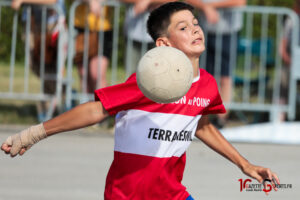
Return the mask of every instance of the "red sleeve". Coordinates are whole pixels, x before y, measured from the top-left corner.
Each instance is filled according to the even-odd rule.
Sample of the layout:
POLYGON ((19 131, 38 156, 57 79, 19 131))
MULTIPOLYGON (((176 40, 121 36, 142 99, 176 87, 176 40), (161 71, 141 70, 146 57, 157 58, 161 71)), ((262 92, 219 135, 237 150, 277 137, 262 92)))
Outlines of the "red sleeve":
POLYGON ((107 110, 110 115, 114 115, 120 111, 125 110, 127 110, 134 107, 141 102, 145 98, 141 91, 139 89, 136 82, 136 77, 134 73, 125 83, 120 84, 99 89, 94 92, 96 102, 97 101, 101 101, 103 107, 107 110))
POLYGON ((211 97, 211 101, 208 107, 204 110, 203 115, 212 114, 217 114, 226 113, 226 110, 223 104, 221 97, 219 93, 218 86, 214 77, 207 72, 205 70, 205 74, 206 72, 207 74, 209 85, 209 90, 211 97))

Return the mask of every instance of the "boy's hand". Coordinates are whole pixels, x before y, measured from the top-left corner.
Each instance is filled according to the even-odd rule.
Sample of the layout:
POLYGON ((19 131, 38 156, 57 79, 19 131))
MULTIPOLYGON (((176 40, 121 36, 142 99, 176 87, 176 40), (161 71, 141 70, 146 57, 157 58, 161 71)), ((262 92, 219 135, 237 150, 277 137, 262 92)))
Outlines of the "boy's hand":
MULTIPOLYGON (((273 172, 270 169, 259 166, 251 165, 253 164, 248 164, 246 167, 242 168, 243 173, 246 174, 246 175, 256 179, 259 183, 264 183, 264 187, 266 190, 267 185, 263 181, 267 179, 271 181, 272 186, 276 192, 278 190, 276 186, 276 184, 280 184, 280 182, 278 176, 273 172)), ((268 192, 265 193, 268 194, 268 192)))
POLYGON ((47 137, 43 124, 41 122, 41 124, 34 126, 31 127, 25 130, 18 134, 8 137, 6 141, 2 144, 1 148, 6 154, 10 154, 12 158, 13 157, 17 155, 17 154, 22 155, 34 144, 43 139, 47 137))

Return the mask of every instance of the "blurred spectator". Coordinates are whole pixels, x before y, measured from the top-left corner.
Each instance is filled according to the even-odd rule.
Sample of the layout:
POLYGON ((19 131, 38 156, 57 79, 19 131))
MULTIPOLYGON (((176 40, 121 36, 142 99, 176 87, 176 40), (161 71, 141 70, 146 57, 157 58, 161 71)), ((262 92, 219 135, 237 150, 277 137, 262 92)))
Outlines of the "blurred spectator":
POLYGON ((127 42, 131 44, 129 50, 128 48, 126 52, 127 54, 126 59, 128 66, 126 66, 126 69, 130 69, 129 74, 135 72, 140 58, 145 51, 153 47, 154 47, 154 43, 152 39, 147 32, 146 28, 146 22, 150 12, 146 11, 144 12, 139 14, 135 13, 135 11, 134 6, 129 6, 126 11, 125 26, 124 24, 125 29, 125 33, 127 37, 127 42))
MULTIPOLYGON (((223 102, 228 103, 231 101, 232 87, 232 80, 230 76, 231 68, 230 64, 230 60, 231 38, 238 33, 242 26, 242 18, 241 14, 227 9, 239 6, 244 6, 247 2, 244 0, 202 0, 202 2, 218 10, 219 14, 219 18, 216 23, 212 23, 208 20, 205 21, 205 19, 201 20, 203 28, 207 34, 206 39, 207 43, 206 48, 206 70, 213 75, 215 75, 215 57, 218 50, 215 48, 217 47, 216 40, 219 36, 222 40, 222 48, 220 53, 221 59, 221 63, 220 92, 223 102)), ((228 111, 226 114, 222 114, 218 115, 216 120, 214 123, 218 128, 222 128, 226 122, 228 115, 228 111)))
POLYGON ((107 68, 109 64, 109 60, 111 56, 112 48, 112 28, 110 18, 112 13, 110 8, 106 6, 101 6, 102 0, 87 0, 89 5, 85 4, 79 5, 76 10, 75 17, 75 28, 78 32, 78 35, 76 37, 76 51, 74 59, 74 63, 78 66, 78 70, 80 75, 82 91, 86 93, 93 93, 95 89, 107 86, 107 82, 106 78, 107 68), (89 27, 88 56, 88 69, 86 70, 84 69, 83 62, 85 42, 85 33, 86 23, 89 27), (99 45, 99 33, 104 34, 103 44, 100 44, 100 46, 103 46, 103 55, 98 56, 98 52, 102 49, 98 49, 99 45), (86 77, 87 83, 84 82, 86 77))
MULTIPOLYGON (((125 67, 130 70, 130 74, 136 71, 137 66, 140 58, 142 56, 143 50, 145 51, 155 46, 154 42, 148 33, 147 34, 146 23, 149 15, 149 11, 157 7, 163 3, 167 3, 173 0, 142 0, 144 1, 136 0, 120 0, 126 3, 132 3, 128 7, 126 11, 125 28, 125 33, 127 37, 128 41, 126 42, 132 42, 130 49, 126 51, 127 55, 126 57, 128 66, 125 67)), ((218 20, 218 13, 214 8, 203 3, 199 0, 187 0, 184 2, 191 4, 196 8, 204 12, 204 14, 210 23, 216 23, 218 20)))
POLYGON ((124 2, 135 3, 127 5, 125 20, 125 26, 124 24, 126 39, 127 37, 127 43, 130 44, 126 52, 126 65, 127 73, 131 74, 131 73, 135 72, 140 58, 145 51, 154 47, 154 43, 152 39, 148 33, 147 34, 146 23, 149 15, 149 11, 155 6, 151 5, 151 0, 139 1, 121 0, 124 2))
MULTIPOLYGON (((292 20, 288 17, 285 20, 284 25, 284 29, 283 36, 281 40, 279 49, 284 65, 284 66, 281 70, 281 78, 280 99, 280 104, 286 104, 287 102, 288 94, 289 82, 289 78, 291 62, 291 48, 292 32, 294 25, 292 20)), ((300 0, 296 0, 294 3, 293 9, 298 15, 300 21, 300 0)), ((285 121, 286 119, 286 113, 280 113, 279 120, 280 121, 285 121)), ((300 40, 300 33, 299 35, 299 42, 300 40)))
MULTIPOLYGON (((66 42, 67 38, 67 33, 65 23, 65 16, 60 16, 53 10, 47 8, 46 19, 45 42, 45 53, 44 60, 41 60, 41 54, 42 32, 42 9, 41 5, 46 5, 57 4, 64 12, 64 0, 13 0, 11 4, 12 8, 16 10, 20 8, 22 4, 31 4, 32 12, 31 16, 30 49, 30 64, 33 71, 39 78, 42 73, 44 73, 43 82, 43 87, 44 93, 49 94, 55 94, 56 90, 57 59, 58 37, 59 33, 61 38, 64 43, 63 48, 64 55, 63 60, 66 58, 67 50, 66 42), (44 65, 44 71, 45 72, 41 72, 41 61, 44 65), (58 31, 63 30, 60 32, 58 31)), ((38 121, 45 121, 49 102, 42 101, 37 105, 38 111, 38 121)), ((23 21, 27 20, 28 16, 27 17, 26 13, 24 9, 23 16, 23 21)))

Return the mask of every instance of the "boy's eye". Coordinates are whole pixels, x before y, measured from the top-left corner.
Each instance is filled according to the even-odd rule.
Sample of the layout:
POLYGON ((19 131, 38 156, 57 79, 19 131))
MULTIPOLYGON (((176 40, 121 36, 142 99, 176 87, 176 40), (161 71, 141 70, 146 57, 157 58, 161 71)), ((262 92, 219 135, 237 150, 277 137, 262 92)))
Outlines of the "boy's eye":
POLYGON ((185 30, 186 28, 187 27, 184 27, 180 28, 180 30, 185 30))
POLYGON ((195 26, 199 26, 199 23, 194 23, 195 26))

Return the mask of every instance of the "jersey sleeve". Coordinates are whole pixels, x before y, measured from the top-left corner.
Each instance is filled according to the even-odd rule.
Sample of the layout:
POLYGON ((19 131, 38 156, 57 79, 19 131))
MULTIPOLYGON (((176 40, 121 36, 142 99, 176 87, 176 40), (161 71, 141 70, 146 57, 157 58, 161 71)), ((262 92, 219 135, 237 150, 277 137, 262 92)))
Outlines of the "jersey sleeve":
POLYGON ((223 104, 221 97, 219 93, 218 86, 214 77, 210 75, 209 74, 210 90, 211 94, 212 92, 211 101, 208 107, 204 110, 203 115, 212 114, 217 114, 226 113, 226 110, 223 104))
POLYGON ((137 86, 135 74, 134 74, 125 82, 124 83, 111 86, 104 88, 99 89, 94 92, 96 102, 97 101, 101 101, 103 107, 107 110, 110 115, 114 115, 119 112, 123 110, 127 110, 134 107, 143 101, 141 100, 145 98, 144 96, 137 86))

